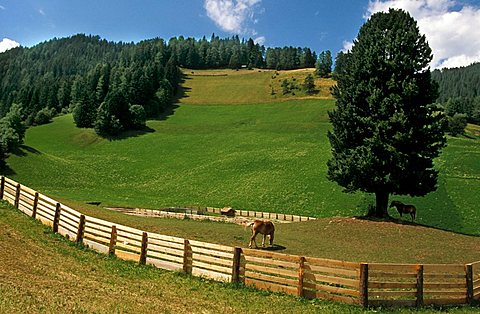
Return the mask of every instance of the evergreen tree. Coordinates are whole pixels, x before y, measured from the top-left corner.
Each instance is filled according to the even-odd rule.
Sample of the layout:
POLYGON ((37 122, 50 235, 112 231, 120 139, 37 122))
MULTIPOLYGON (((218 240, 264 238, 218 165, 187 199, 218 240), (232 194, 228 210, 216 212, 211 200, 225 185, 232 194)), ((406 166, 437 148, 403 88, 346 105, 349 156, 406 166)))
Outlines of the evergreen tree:
POLYGON ((332 148, 332 157, 328 162, 328 178, 336 182, 348 192, 360 191, 376 194, 376 205, 374 211, 369 214, 379 217, 388 216, 387 206, 390 194, 417 196, 422 196, 436 189, 438 171, 433 168, 433 159, 439 155, 446 142, 444 135, 444 116, 431 105, 437 97, 437 85, 432 82, 428 65, 432 58, 431 50, 424 36, 420 35, 416 22, 406 11, 390 9, 388 13, 376 13, 361 27, 355 44, 346 59, 347 63, 332 92, 336 100, 337 108, 329 114, 333 129, 328 135, 332 148))
POLYGON ((304 84, 304 88, 306 91, 306 93, 310 95, 314 93, 315 91, 315 84, 313 75, 309 74, 305 77, 304 84))
POLYGON ((317 61, 316 66, 317 75, 321 77, 327 77, 331 74, 332 70, 332 60, 331 53, 328 49, 327 51, 323 51, 321 52, 317 61))

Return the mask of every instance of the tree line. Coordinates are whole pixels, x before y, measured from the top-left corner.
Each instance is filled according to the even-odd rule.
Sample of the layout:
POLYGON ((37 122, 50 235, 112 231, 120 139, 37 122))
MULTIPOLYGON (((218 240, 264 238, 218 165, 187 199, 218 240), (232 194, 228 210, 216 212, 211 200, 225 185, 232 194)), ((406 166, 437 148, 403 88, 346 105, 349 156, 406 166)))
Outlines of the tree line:
POLYGON ((236 35, 229 38, 220 38, 213 33, 209 41, 205 36, 198 40, 194 38, 185 38, 182 36, 171 38, 168 43, 176 59, 177 64, 183 67, 194 69, 226 68, 237 69, 244 67, 251 68, 263 68, 283 70, 314 67, 317 60, 317 54, 309 48, 293 47, 278 47, 268 48, 255 42, 251 38, 247 40, 241 39, 236 35))
POLYGON ((480 63, 475 63, 466 67, 437 70, 432 72, 432 77, 439 85, 439 95, 437 102, 444 110, 448 118, 448 125, 447 132, 451 135, 455 136, 464 133, 467 123, 480 124, 480 63))

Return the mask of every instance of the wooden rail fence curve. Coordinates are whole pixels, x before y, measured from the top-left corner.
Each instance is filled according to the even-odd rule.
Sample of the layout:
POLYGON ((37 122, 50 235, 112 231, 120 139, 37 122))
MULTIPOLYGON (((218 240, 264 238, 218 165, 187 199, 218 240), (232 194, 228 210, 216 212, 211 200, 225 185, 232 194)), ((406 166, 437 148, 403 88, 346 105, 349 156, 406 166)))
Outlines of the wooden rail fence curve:
POLYGON ((227 282, 240 282, 259 289, 281 292, 302 297, 324 299, 363 306, 410 306, 468 304, 480 299, 480 261, 467 264, 412 264, 358 263, 293 255, 221 245, 147 232, 85 215, 46 196, 3 176, 0 181, 0 199, 5 200, 27 215, 41 222, 72 241, 81 242, 88 247, 102 253, 115 255, 121 259, 134 261, 143 264, 149 264, 163 269, 181 271, 190 274, 227 282))

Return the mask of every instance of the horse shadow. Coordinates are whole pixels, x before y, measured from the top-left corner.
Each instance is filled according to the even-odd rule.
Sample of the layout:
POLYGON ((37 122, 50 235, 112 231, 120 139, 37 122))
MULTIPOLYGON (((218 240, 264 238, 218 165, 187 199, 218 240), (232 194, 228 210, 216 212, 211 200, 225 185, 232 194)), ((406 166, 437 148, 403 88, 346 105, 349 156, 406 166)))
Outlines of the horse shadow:
POLYGON ((286 249, 286 247, 281 245, 276 244, 272 244, 274 245, 268 247, 262 248, 260 249, 267 251, 281 251, 286 249))

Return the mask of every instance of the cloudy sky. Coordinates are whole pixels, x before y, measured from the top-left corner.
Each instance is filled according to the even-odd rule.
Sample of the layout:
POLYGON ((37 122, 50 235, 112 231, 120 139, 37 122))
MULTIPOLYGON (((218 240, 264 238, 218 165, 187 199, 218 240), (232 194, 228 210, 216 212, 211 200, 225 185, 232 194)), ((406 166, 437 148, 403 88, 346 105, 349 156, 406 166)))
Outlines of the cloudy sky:
POLYGON ((361 26, 373 13, 386 10, 390 7, 406 9, 417 20, 421 32, 425 34, 434 53, 433 68, 465 66, 473 62, 480 62, 480 0, 335 0, 206 0, 143 0, 139 1, 115 0, 0 0, 0 52, 19 45, 28 47, 52 38, 69 36, 78 33, 94 34, 110 40, 128 42, 157 37, 168 38, 181 35, 199 38, 205 35, 209 38, 212 33, 225 37, 237 34, 246 38, 250 37, 267 46, 307 46, 318 52, 329 49, 335 54, 350 47, 361 26))

